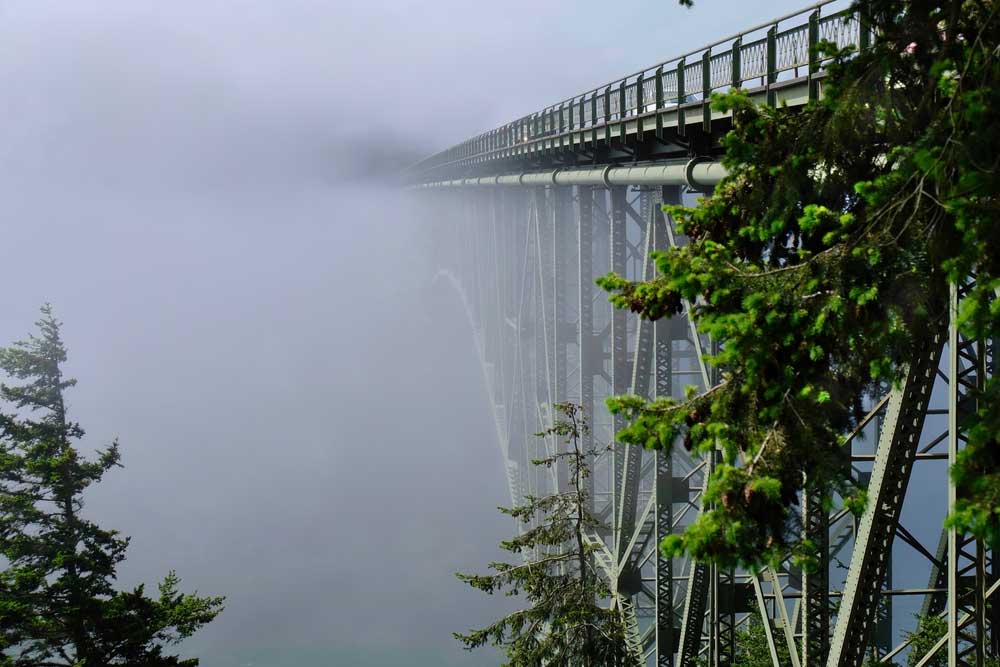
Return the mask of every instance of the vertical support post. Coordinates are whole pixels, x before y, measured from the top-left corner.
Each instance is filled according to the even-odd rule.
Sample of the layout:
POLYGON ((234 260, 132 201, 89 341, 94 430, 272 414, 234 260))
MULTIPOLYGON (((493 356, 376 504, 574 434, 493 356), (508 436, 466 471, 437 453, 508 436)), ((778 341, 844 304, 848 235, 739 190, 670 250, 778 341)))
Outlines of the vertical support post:
MULTIPOLYGON (((578 344, 579 358, 579 388, 580 404, 592 427, 582 435, 581 442, 584 452, 591 452, 593 447, 594 401, 594 376, 600 372, 598 353, 595 347, 593 303, 593 196, 594 188, 590 186, 577 186, 578 212, 577 236, 578 242, 578 282, 579 304, 578 344)), ((594 512, 594 477, 592 473, 587 479, 587 500, 589 511, 594 512)))
POLYGON ((870 24, 868 18, 868 2, 865 0, 859 0, 857 7, 857 19, 859 23, 859 51, 867 50, 870 46, 870 40, 871 36, 870 29, 870 24))
MULTIPOLYGON (((659 549, 659 544, 672 533, 673 509, 673 453, 660 450, 655 453, 656 533, 656 608, 655 667, 673 667, 675 649, 678 645, 674 622, 674 574, 672 558, 664 556, 659 549)), ((673 396, 673 323, 667 318, 662 318, 654 323, 654 394, 656 398, 673 396)), ((652 248, 656 251, 666 251, 669 246, 669 238, 666 228, 667 221, 661 205, 653 209, 652 224, 652 248)), ((661 186, 658 204, 681 204, 681 186, 661 186)), ((662 85, 658 85, 658 94, 662 99, 662 85)), ((662 80, 661 69, 657 74, 657 82, 662 80)))
POLYGON ((619 140, 624 144, 626 140, 626 128, 625 119, 627 115, 626 102, 626 85, 624 80, 622 80, 619 86, 618 92, 619 122, 619 140))
MULTIPOLYGON (((674 587, 672 558, 666 557, 659 551, 659 544, 672 533, 673 509, 673 453, 660 450, 655 453, 655 483, 656 505, 655 524, 656 536, 656 612, 655 667, 674 667, 673 653, 677 644, 674 623, 674 587)), ((654 322, 654 375, 655 379, 654 396, 658 398, 673 396, 673 339, 671 321, 665 317, 654 322)), ((653 212, 652 225, 652 248, 657 251, 664 251, 670 246, 666 226, 667 222, 661 206, 656 206, 653 212)), ((680 186, 661 186, 659 203, 681 204, 680 186)))
POLYGON ((819 57, 816 48, 819 41, 819 21, 820 13, 818 9, 809 14, 808 33, 808 98, 810 101, 818 99, 818 81, 815 77, 819 69, 819 57))
MULTIPOLYGON (((958 285, 952 282, 949 293, 948 368, 948 456, 949 470, 956 464, 958 451, 958 387, 959 381, 958 332, 957 320, 958 314, 958 285)), ((957 531, 952 527, 948 529, 947 588, 947 654, 948 667, 958 667, 958 635, 959 583, 958 572, 959 548, 957 531)), ((947 497, 949 514, 954 513, 957 497, 956 487, 949 475, 947 497)))
POLYGON ((685 58, 681 58, 676 65, 677 99, 677 134, 682 137, 686 135, 686 125, 685 112, 682 105, 686 102, 685 95, 685 71, 686 63, 685 58))
MULTIPOLYGON (((567 400, 568 365, 567 330, 570 325, 568 318, 567 298, 569 290, 569 282, 567 273, 567 254, 571 247, 568 238, 571 230, 568 225, 572 206, 571 187, 552 185, 549 189, 552 214, 551 221, 552 300, 553 322, 550 333, 553 356, 552 396, 554 403, 561 403, 567 400)), ((564 459, 557 464, 557 485, 560 493, 570 492, 572 485, 567 464, 564 459)), ((565 447, 565 442, 558 438, 555 444, 556 451, 562 451, 565 447)))
POLYGON ((734 569, 712 565, 714 571, 712 591, 713 604, 712 611, 714 629, 713 636, 713 666, 718 667, 731 667, 736 658, 736 611, 740 602, 737 596, 739 592, 736 585, 734 569))
POLYGON ((599 122, 597 115, 597 90, 591 94, 590 104, 591 102, 591 150, 596 152, 597 138, 597 126, 599 122))
POLYGON ((986 652, 987 608, 985 595, 986 587, 986 549, 983 540, 975 540, 975 561, 974 592, 972 597, 974 621, 977 632, 974 648, 974 664, 978 667, 985 666, 986 652))
POLYGON ((556 107, 550 107, 547 112, 548 120, 547 132, 549 148, 549 152, 554 152, 555 148, 557 147, 556 138, 559 134, 558 129, 558 124, 555 117, 556 111, 556 107))
POLYGON ((741 52, 742 46, 742 41, 740 37, 734 40, 731 51, 731 84, 733 88, 740 88, 742 84, 741 52))
POLYGON ((566 145, 564 137, 566 128, 565 123, 565 103, 560 103, 557 111, 558 117, 557 130, 557 134, 559 138, 558 145, 561 148, 566 145))
POLYGON ((640 72, 637 77, 636 82, 636 105, 637 127, 637 132, 636 139, 638 145, 642 140, 644 127, 642 115, 645 111, 644 90, 644 74, 640 72))
MULTIPOLYGON (((947 617, 948 632, 947 655, 949 667, 984 667, 988 649, 996 645, 997 626, 990 627, 990 622, 996 619, 995 600, 991 611, 986 599, 987 577, 987 554, 984 543, 951 527, 948 532, 947 593, 948 604, 947 617)), ((949 336, 948 439, 949 464, 953 466, 968 440, 965 417, 979 409, 975 393, 983 388, 991 365, 989 360, 990 350, 987 341, 970 339, 961 335, 957 324, 961 301, 974 284, 971 278, 950 286, 949 312, 950 316, 949 336)), ((960 490, 949 475, 948 482, 949 511, 953 511, 960 490)))
POLYGON ((776 105, 776 99, 775 92, 772 87, 777 78, 777 71, 776 36, 777 26, 773 26, 767 31, 766 42, 766 51, 767 65, 766 76, 767 104, 772 107, 776 105))
MULTIPOLYGON (((610 257, 611 271, 622 276, 626 276, 627 186, 612 186, 611 191, 610 257)), ((631 371, 627 353, 627 313, 623 309, 614 308, 611 315, 612 363, 612 390, 615 396, 628 393, 631 371)), ((625 454, 624 445, 616 442, 612 453, 613 467, 613 501, 615 521, 618 522, 621 515, 621 509, 618 505, 622 490, 625 454)), ((615 415, 613 422, 614 436, 625 426, 624 415, 615 415)), ((615 545, 615 561, 620 562, 622 557, 623 539, 618 539, 615 545)), ((620 525, 615 525, 614 533, 620 535, 620 525)))
MULTIPOLYGON (((572 150, 574 147, 574 136, 573 131, 575 126, 574 119, 574 103, 570 102, 567 106, 568 121, 567 122, 567 132, 569 132, 568 146, 572 150)), ((581 115, 581 121, 582 119, 582 113, 581 115)))
POLYGON ((807 488, 803 495, 802 516, 805 538, 814 545, 817 556, 815 571, 803 571, 802 591, 803 599, 802 611, 803 615, 802 662, 803 667, 818 667, 823 664, 829 651, 830 624, 829 577, 829 514, 824 502, 825 494, 819 489, 809 487, 807 479, 807 488))
POLYGON ((662 118, 662 112, 664 105, 663 74, 663 67, 659 66, 655 72, 655 104, 656 108, 655 129, 655 135, 658 140, 662 140, 664 136, 662 118))
MULTIPOLYGON (((624 462, 619 510, 619 530, 621 561, 620 581, 626 584, 619 589, 623 590, 641 574, 635 567, 634 553, 629 552, 630 545, 639 539, 636 529, 642 531, 643 525, 637 526, 636 521, 639 505, 639 489, 644 449, 637 446, 625 446, 622 451, 624 462)), ((643 397, 648 400, 652 396, 650 383, 654 353, 653 344, 653 323, 636 318, 634 329, 630 383, 627 393, 643 397)), ((632 218, 639 225, 644 242, 639 273, 633 277, 637 279, 649 279, 653 275, 651 258, 654 222, 653 211, 654 205, 659 199, 659 193, 643 187, 639 191, 639 215, 632 218)))
POLYGON ((712 86, 711 81, 711 49, 707 49, 702 57, 702 99, 703 131, 707 133, 711 132, 711 106, 710 102, 712 86))
POLYGON ((611 122, 611 116, 610 95, 611 87, 609 86, 605 88, 604 95, 604 123, 605 121, 604 137, 605 145, 610 144, 611 136, 610 124, 611 122))

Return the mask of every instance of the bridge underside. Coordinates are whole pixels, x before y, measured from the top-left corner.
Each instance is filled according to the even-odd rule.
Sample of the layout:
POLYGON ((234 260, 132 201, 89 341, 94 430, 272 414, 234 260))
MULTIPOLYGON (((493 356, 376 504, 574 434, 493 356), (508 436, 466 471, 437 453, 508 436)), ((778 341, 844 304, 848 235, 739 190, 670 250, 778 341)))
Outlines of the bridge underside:
MULTIPOLYGON (((964 536, 940 531, 951 491, 946 468, 963 444, 960 415, 971 407, 966 395, 994 369, 993 341, 965 341, 953 330, 929 333, 922 358, 912 360, 905 383, 884 396, 870 398, 871 411, 862 428, 845 439, 852 453, 849 480, 869 493, 869 510, 858 520, 835 497, 832 508, 814 497, 801 499, 802 529, 820 547, 818 572, 804 573, 787 562, 754 574, 661 557, 656 546, 669 533, 683 530, 697 515, 706 471, 712 462, 692 458, 679 446, 669 455, 614 444, 599 457, 589 494, 604 527, 590 538, 595 548, 593 566, 615 591, 611 601, 628 621, 634 650, 648 665, 733 665, 738 636, 759 618, 775 666, 786 651, 793 666, 859 667, 868 658, 879 664, 900 663, 909 649, 905 634, 915 629, 914 613, 942 616, 949 628, 942 651, 950 651, 955 665, 984 665, 985 656, 1000 654, 1000 562, 992 552, 964 536)), ((441 273, 461 290, 470 315, 513 504, 566 487, 566 470, 529 464, 560 444, 533 436, 551 424, 553 404, 567 400, 583 405, 593 425, 586 446, 608 447, 623 424, 608 414, 603 401, 608 395, 682 396, 688 384, 702 391, 716 380, 702 359, 713 343, 698 332, 686 314, 654 323, 642 322, 629 312, 613 310, 593 279, 611 270, 635 280, 652 276, 649 252, 686 242, 660 207, 662 203, 693 203, 697 195, 683 186, 552 186, 463 188, 419 192, 417 204, 434 223, 441 273)))

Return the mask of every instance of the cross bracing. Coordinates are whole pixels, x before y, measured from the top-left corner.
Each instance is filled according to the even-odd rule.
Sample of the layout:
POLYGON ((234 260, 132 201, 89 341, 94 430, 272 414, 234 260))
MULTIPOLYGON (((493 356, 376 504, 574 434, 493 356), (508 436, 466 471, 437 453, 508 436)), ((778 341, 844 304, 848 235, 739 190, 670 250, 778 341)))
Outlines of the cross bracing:
MULTIPOLYGON (((556 491, 567 482, 564 469, 539 469, 529 463, 560 444, 533 436, 550 425, 554 402, 581 403, 593 426, 583 445, 603 449, 587 491, 603 527, 590 536, 594 570, 608 581, 612 604, 629 624, 629 645, 649 665, 732 665, 736 637, 754 617, 761 620, 774 666, 784 654, 792 667, 853 667, 906 662, 916 614, 940 616, 948 627, 937 648, 950 665, 983 666, 987 657, 1000 655, 1000 559, 980 542, 940 528, 955 493, 946 470, 964 445, 963 415, 975 408, 971 392, 995 372, 994 340, 964 340, 952 324, 927 333, 901 384, 866 398, 870 412, 853 433, 844 434, 845 479, 868 492, 868 509, 857 519, 838 496, 807 495, 800 501, 801 530, 818 548, 819 570, 805 573, 787 561, 754 573, 663 557, 656 546, 668 534, 682 530, 700 513, 705 476, 714 461, 693 458, 679 445, 670 455, 614 444, 614 432, 624 424, 609 415, 603 401, 609 395, 682 396, 686 385, 703 392, 718 380, 705 359, 715 343, 700 333, 688 313, 650 324, 612 307, 593 279, 613 270, 635 281, 651 275, 649 252, 685 243, 661 203, 691 203, 722 176, 706 167, 719 155, 717 139, 729 120, 703 111, 699 96, 661 94, 643 70, 614 86, 599 88, 485 134, 420 164, 410 174, 419 182, 435 185, 416 194, 437 225, 440 274, 464 299, 492 410, 512 503, 556 491), (577 113, 581 102, 601 113, 577 113)), ((713 77, 737 60, 742 87, 761 71, 740 59, 763 57, 765 81, 753 92, 762 101, 803 101, 822 92, 822 64, 793 55, 841 22, 837 35, 863 48, 867 36, 855 18, 828 2, 764 26, 765 41, 750 40, 751 30, 725 41, 731 60, 716 59, 720 46, 655 67, 662 90, 693 90, 688 84, 707 70, 689 68, 692 61, 707 62, 713 77)), ((737 84, 735 73, 728 84, 715 77, 700 92, 737 84)), ((955 313, 969 285, 959 285, 952 296, 955 313)), ((913 657, 914 664, 929 664, 930 655, 913 657)))

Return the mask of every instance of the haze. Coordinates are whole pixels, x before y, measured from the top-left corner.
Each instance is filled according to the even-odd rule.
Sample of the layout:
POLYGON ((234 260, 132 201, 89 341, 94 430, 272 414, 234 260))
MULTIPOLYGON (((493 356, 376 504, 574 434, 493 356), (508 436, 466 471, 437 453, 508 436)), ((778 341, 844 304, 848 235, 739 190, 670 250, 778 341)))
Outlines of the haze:
POLYGON ((89 494, 88 514, 134 538, 120 583, 154 582, 171 568, 200 593, 228 595, 225 613, 183 648, 206 667, 332 665, 496 665, 496 654, 465 654, 450 635, 501 614, 505 604, 465 588, 452 573, 483 569, 513 527, 493 509, 508 497, 470 333, 455 295, 432 283, 431 237, 391 182, 400 165, 551 102, 799 7, 800 3, 704 0, 688 11, 671 0, 483 3, 466 1, 190 0, 170 2, 12 0, 0 6, 0 197, 3 231, 0 259, 5 295, 0 334, 3 344, 28 334, 41 303, 53 302, 71 353, 67 371, 81 380, 69 397, 73 417, 87 427, 90 447, 120 437, 126 465, 89 494))

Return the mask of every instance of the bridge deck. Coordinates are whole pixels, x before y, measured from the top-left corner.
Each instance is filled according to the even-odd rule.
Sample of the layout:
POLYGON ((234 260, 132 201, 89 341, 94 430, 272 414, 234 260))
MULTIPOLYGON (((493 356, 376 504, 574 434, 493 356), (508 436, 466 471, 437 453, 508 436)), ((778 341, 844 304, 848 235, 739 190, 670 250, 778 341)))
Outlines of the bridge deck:
POLYGON ((555 166, 605 165, 718 154, 718 136, 728 128, 729 116, 709 109, 711 94, 742 87, 762 104, 800 106, 820 93, 824 63, 812 48, 823 41, 862 49, 868 42, 868 30, 862 30, 857 14, 846 6, 846 0, 826 0, 796 12, 773 20, 562 101, 488 131, 423 160, 411 169, 412 181, 421 182, 490 175, 555 166))

